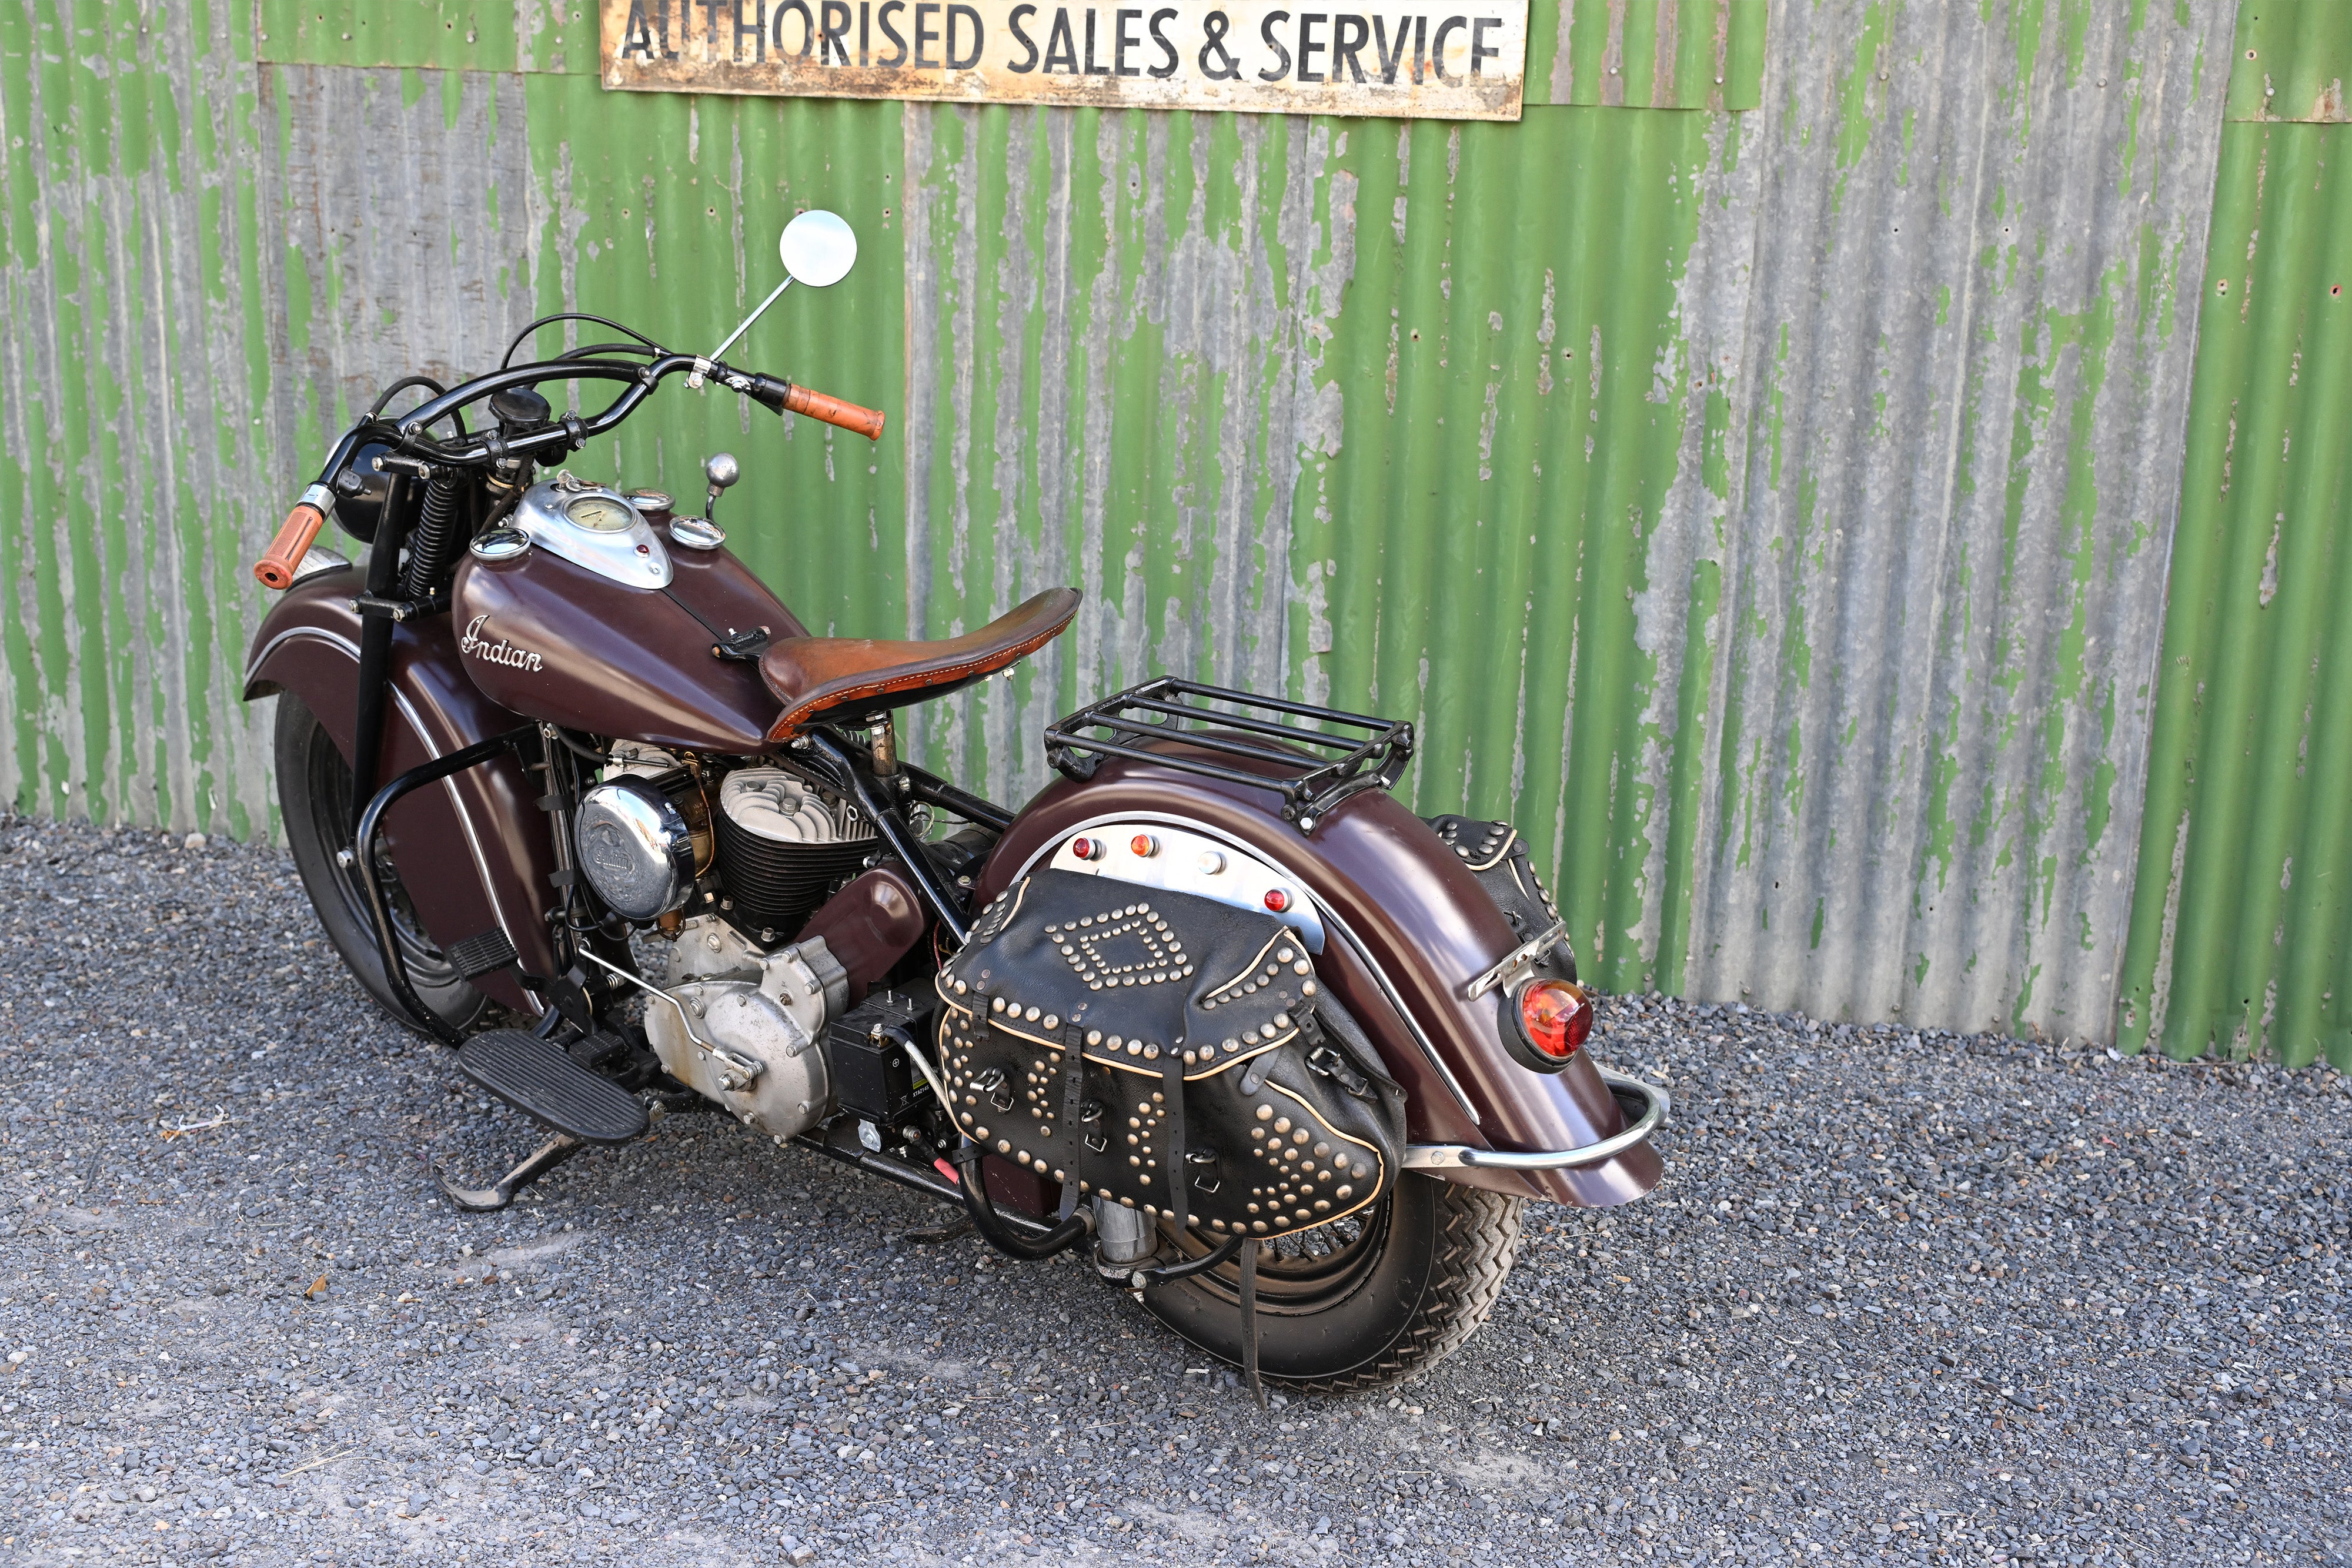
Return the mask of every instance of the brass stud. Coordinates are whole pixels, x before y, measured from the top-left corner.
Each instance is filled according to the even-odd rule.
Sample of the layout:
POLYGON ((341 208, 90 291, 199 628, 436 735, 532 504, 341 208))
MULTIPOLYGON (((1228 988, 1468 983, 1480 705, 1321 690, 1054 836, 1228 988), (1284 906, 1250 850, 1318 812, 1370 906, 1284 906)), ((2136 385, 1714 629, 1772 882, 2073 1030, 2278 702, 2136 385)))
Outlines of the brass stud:
MULTIPOLYGON (((1268 1120, 1274 1113, 1272 1105, 1261 1103, 1256 1109, 1256 1119, 1262 1122, 1268 1120)), ((1286 1119, 1284 1124, 1286 1128, 1287 1124, 1286 1119)))
POLYGON ((1310 979, 1303 982, 1300 988, 1303 996, 1311 997, 1317 994, 1318 990, 1317 981, 1310 979))
POLYGON ((1352 1185, 1342 1185, 1336 1189, 1334 1196, 1342 1200, 1351 1197, 1353 1194, 1352 1185))
POLYGON ((1290 1118, 1286 1115, 1276 1120, 1275 1124, 1275 1131, 1278 1133, 1287 1133, 1291 1130, 1293 1124, 1290 1118))
POLYGON ((1003 1139, 999 1139, 996 1145, 998 1152, 1002 1154, 1010 1152, 1011 1146, 1009 1140, 1003 1139))
POLYGON ((1331 1152, 1330 1145, 1326 1142, 1318 1142, 1314 1146, 1312 1153, 1318 1158, 1328 1158, 1331 1152))

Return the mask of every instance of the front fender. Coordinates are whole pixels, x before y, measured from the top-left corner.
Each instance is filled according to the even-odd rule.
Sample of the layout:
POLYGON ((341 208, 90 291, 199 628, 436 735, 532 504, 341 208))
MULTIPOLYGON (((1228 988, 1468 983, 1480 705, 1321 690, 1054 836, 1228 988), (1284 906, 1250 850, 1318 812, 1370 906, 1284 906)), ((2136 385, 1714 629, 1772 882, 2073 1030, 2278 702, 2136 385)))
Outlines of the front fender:
MULTIPOLYGON (((1139 760, 1108 758, 1084 784, 1059 779, 1033 800, 1000 841, 981 876, 975 904, 991 900, 1070 835, 1106 821, 1156 821, 1225 837, 1274 865, 1312 894, 1339 940, 1328 940, 1317 974, 1363 1027, 1407 1095, 1410 1140, 1517 1152, 1564 1150, 1597 1143, 1623 1130, 1623 1114, 1592 1061, 1582 1052, 1561 1073, 1540 1073, 1517 1065, 1501 1046, 1502 994, 1465 998, 1466 985, 1510 952, 1520 940, 1486 891, 1419 818, 1385 793, 1365 790, 1329 810, 1308 835, 1282 819, 1274 793, 1139 760)), ((1645 1143, 1591 1167, 1528 1171, 1458 1166, 1438 1173, 1456 1181, 1581 1207, 1619 1205, 1649 1192, 1664 1174, 1659 1157, 1645 1143)))
MULTIPOLYGON (((549 919, 555 866, 546 822, 522 764, 510 753, 410 794, 387 813, 385 836, 403 884, 427 934, 441 947, 498 927, 511 940, 523 970, 547 976, 557 964, 549 919)), ((357 567, 307 577, 283 594, 261 623, 249 653, 243 692, 247 701, 283 691, 296 695, 321 723, 348 761, 353 751, 361 619, 350 601, 363 590, 357 567)), ((525 720, 486 698, 466 674, 448 616, 437 616, 394 627, 382 784, 408 768, 517 727, 525 720)), ((483 991, 509 1007, 535 1014, 541 1008, 508 969, 478 980, 483 991)))

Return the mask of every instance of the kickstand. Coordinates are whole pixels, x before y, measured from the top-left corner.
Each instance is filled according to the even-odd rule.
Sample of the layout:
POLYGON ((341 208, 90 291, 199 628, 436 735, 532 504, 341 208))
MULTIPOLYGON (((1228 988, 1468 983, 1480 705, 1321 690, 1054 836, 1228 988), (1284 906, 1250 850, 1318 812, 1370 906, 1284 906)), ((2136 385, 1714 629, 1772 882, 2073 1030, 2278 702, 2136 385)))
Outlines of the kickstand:
POLYGON ((560 1133, 526 1157, 491 1186, 478 1188, 461 1186, 436 1170, 436 1177, 459 1210, 468 1213, 491 1213, 509 1207, 519 1191, 589 1146, 585 1141, 560 1133))
POLYGON ((1256 1277, 1259 1245, 1248 1241, 1241 1249, 1239 1274, 1239 1294, 1243 1331, 1243 1363, 1245 1380, 1261 1411, 1266 1407, 1266 1398, 1259 1372, 1259 1350, 1256 1312, 1256 1277))

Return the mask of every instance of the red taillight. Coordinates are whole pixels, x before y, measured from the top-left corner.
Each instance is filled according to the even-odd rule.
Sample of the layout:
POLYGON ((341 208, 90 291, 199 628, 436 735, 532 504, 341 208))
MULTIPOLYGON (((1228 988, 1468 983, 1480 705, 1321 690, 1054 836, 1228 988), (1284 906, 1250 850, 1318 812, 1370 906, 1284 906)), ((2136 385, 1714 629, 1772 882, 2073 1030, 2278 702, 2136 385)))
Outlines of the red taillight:
POLYGON ((1277 888, 1267 891, 1264 896, 1264 906, 1272 913, 1280 914, 1287 910, 1290 904, 1290 896, 1286 891, 1277 888))
POLYGON ((1098 858, 1102 852, 1102 846, 1099 841, 1082 836, 1073 840, 1070 846, 1073 856, 1081 861, 1089 861, 1098 858))
POLYGON ((1595 1014, 1591 999, 1578 986, 1556 979, 1537 979, 1522 987, 1516 1000, 1525 1038, 1538 1051, 1553 1060, 1566 1061, 1589 1040, 1595 1014))

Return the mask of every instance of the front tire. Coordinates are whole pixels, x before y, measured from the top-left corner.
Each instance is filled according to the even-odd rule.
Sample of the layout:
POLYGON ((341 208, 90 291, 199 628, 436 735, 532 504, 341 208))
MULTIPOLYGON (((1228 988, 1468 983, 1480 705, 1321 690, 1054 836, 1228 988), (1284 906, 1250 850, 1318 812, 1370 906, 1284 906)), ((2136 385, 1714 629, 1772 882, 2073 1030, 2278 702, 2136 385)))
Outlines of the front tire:
MULTIPOLYGON (((338 863, 338 856, 350 846, 354 818, 352 771, 329 733, 294 693, 279 693, 275 723, 275 763, 280 808, 292 856, 320 922, 342 961, 375 1001, 398 1022, 424 1033, 425 1025, 395 998, 379 957, 366 894, 356 869, 338 863)), ((422 930, 387 854, 379 851, 378 876, 391 904, 393 922, 411 987, 425 1004, 445 1022, 463 1031, 479 1019, 489 1005, 488 999, 460 975, 422 930)))
MULTIPOLYGON (((1262 1377, 1285 1386, 1316 1394, 1362 1391, 1401 1383, 1423 1373, 1460 1347, 1489 1315, 1515 1256, 1525 1200, 1409 1171, 1401 1174, 1389 1195, 1366 1214, 1261 1246, 1256 1285, 1259 1357, 1262 1377)), ((1190 1343, 1232 1364, 1244 1361, 1237 1264, 1227 1265, 1146 1292, 1145 1306, 1190 1343)), ((1183 1245, 1188 1257, 1209 1249, 1188 1234, 1183 1245)))

